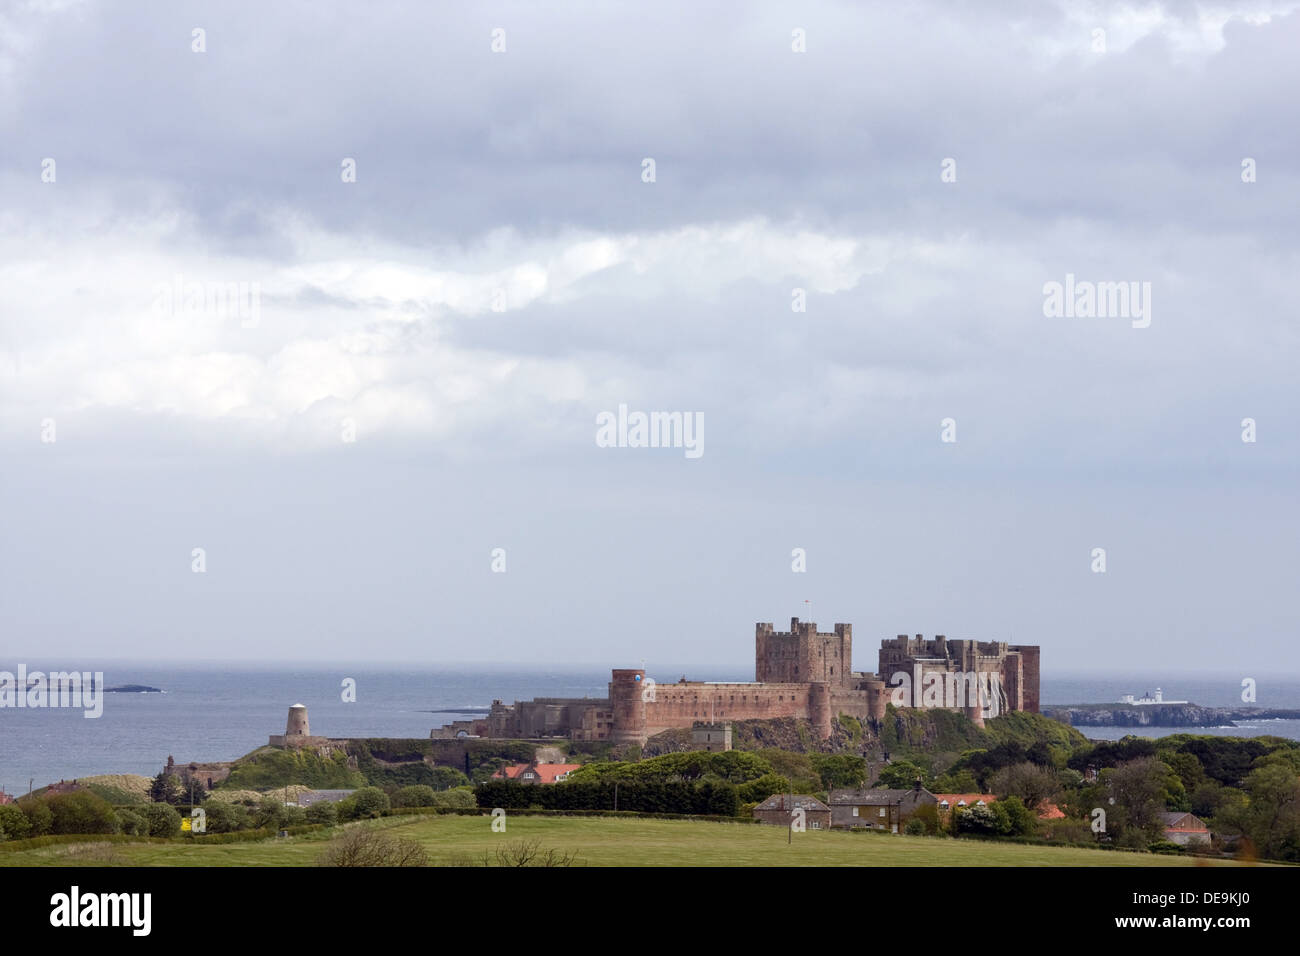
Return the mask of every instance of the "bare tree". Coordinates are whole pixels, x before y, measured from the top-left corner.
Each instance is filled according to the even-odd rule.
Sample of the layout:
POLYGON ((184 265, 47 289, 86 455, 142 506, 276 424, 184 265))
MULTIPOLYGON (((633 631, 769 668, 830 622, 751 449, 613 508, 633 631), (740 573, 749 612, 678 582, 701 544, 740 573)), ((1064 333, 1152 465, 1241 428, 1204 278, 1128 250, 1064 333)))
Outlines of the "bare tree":
POLYGON ((513 841, 497 848, 494 854, 485 853, 482 858, 482 865, 487 866, 520 867, 566 867, 581 864, 581 860, 574 853, 560 851, 554 848, 542 848, 540 838, 528 841, 513 841))
POLYGON ((398 838, 377 829, 361 826, 350 828, 327 846, 318 859, 318 865, 346 867, 412 867, 427 866, 430 860, 427 853, 417 842, 403 838, 398 838))

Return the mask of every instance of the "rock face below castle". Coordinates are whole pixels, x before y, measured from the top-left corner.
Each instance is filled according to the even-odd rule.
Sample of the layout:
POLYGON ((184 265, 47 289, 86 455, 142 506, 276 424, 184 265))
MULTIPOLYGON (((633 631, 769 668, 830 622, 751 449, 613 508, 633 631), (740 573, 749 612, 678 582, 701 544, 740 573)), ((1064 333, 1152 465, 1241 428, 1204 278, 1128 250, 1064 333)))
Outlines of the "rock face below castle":
POLYGON ((959 708, 978 721, 1008 710, 1038 711, 1039 694, 1039 647, 993 642, 900 637, 881 642, 878 673, 852 672, 852 625, 836 624, 832 632, 818 632, 815 623, 793 619, 789 631, 777 632, 769 622, 756 624, 755 682, 726 683, 682 680, 671 684, 657 683, 641 669, 613 669, 608 698, 541 698, 507 705, 496 699, 486 717, 452 723, 431 732, 435 739, 463 735, 502 738, 566 737, 575 740, 644 744, 649 737, 670 729, 691 728, 696 722, 790 717, 808 719, 823 737, 830 737, 833 717, 842 713, 861 719, 882 719, 886 705, 959 708))

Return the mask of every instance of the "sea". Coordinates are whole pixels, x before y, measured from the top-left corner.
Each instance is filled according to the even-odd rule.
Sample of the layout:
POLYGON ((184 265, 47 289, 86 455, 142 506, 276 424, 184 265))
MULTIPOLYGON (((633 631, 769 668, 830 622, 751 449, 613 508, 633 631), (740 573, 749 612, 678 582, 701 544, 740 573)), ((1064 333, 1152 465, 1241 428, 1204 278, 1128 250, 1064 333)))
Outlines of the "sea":
MULTIPOLYGON (((157 775, 171 755, 177 763, 232 760, 266 743, 269 735, 283 733, 289 706, 300 702, 307 706, 312 733, 332 737, 428 737, 432 728, 482 713, 496 698, 506 702, 537 697, 605 697, 610 670, 556 667, 506 668, 483 665, 443 666, 411 664, 384 667, 331 664, 242 665, 114 661, 78 662, 77 670, 102 671, 105 687, 133 684, 159 688, 161 693, 113 693, 104 695, 102 716, 87 719, 82 710, 0 708, 0 790, 17 795, 56 781, 100 774, 157 775), (355 701, 345 701, 347 681, 355 685, 355 701)), ((1166 699, 1182 699, 1206 706, 1242 707, 1240 684, 1216 675, 1058 675, 1042 679, 1043 705, 1115 702, 1124 694, 1140 696, 1160 686, 1166 699)), ((1222 728, 1079 728, 1090 739, 1117 739, 1129 733, 1153 737, 1186 732, 1239 736, 1274 735, 1300 740, 1300 720, 1260 720, 1222 728)), ((1256 689, 1258 707, 1300 709, 1300 677, 1261 679, 1256 689)), ((28 672, 71 669, 59 662, 25 661, 28 672)), ((708 670, 710 680, 751 680, 752 674, 708 670)), ((663 668, 663 674, 693 674, 702 668, 663 668)), ((0 670, 17 671, 17 665, 0 661, 0 670)))

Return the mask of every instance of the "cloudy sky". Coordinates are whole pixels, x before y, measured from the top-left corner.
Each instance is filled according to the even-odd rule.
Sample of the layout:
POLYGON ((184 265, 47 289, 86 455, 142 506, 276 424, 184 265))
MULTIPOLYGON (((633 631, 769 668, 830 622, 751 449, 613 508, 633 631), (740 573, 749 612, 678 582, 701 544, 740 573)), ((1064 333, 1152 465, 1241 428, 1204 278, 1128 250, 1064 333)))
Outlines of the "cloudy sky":
POLYGON ((803 616, 854 623, 859 668, 873 669, 878 638, 909 632, 1042 644, 1045 670, 1217 670, 1228 679, 1300 669, 1297 330, 1300 188, 1300 2, 856 4, 215 3, 10 0, 0 5, 0 634, 8 654, 260 662, 295 658, 670 666, 745 672, 753 658, 753 623, 803 616), (596 415, 619 407, 703 416, 703 451, 597 446, 596 415), (1150 283, 1148 328, 1121 317, 1046 317, 1044 284, 1083 281, 1150 283))

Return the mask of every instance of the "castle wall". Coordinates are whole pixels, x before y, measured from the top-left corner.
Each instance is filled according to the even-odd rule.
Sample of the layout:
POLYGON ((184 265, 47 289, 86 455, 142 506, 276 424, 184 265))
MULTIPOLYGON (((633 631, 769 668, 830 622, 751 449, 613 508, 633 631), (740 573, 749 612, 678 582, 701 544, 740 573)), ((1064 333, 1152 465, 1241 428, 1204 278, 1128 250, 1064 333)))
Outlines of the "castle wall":
POLYGON ((1031 645, 1017 645, 1010 648, 1019 655, 1021 660, 1022 676, 1021 710, 1033 713, 1040 713, 1040 647, 1031 645))
POLYGON ((837 623, 833 632, 817 632, 815 623, 802 622, 793 617, 789 632, 775 632, 771 623, 756 623, 755 676, 757 682, 787 683, 820 681, 843 684, 851 678, 852 638, 851 624, 837 623))
POLYGON ((463 731, 477 736, 531 739, 566 736, 575 740, 643 744, 649 736, 671 729, 690 729, 695 722, 790 717, 810 720, 821 735, 829 737, 835 717, 841 713, 863 720, 881 720, 893 695, 887 682, 900 670, 912 679, 917 696, 906 704, 921 707, 925 676, 936 672, 944 676, 940 706, 978 715, 979 707, 948 693, 950 687, 971 697, 972 675, 997 674, 998 696, 996 710, 1039 710, 1039 648, 989 641, 910 638, 906 635, 881 642, 878 674, 852 672, 852 625, 836 624, 833 633, 818 632, 814 623, 792 619, 789 632, 776 632, 770 623, 757 623, 755 643, 755 682, 714 683, 684 680, 674 684, 655 684, 642 669, 613 669, 608 700, 544 698, 507 705, 495 700, 486 718, 455 722, 430 734, 442 738, 463 731))
POLYGON ((656 684, 653 699, 644 703, 646 733, 651 736, 668 729, 691 727, 695 721, 707 720, 771 719, 782 717, 808 718, 810 713, 810 685, 806 683, 735 683, 680 682, 672 684, 656 684))

